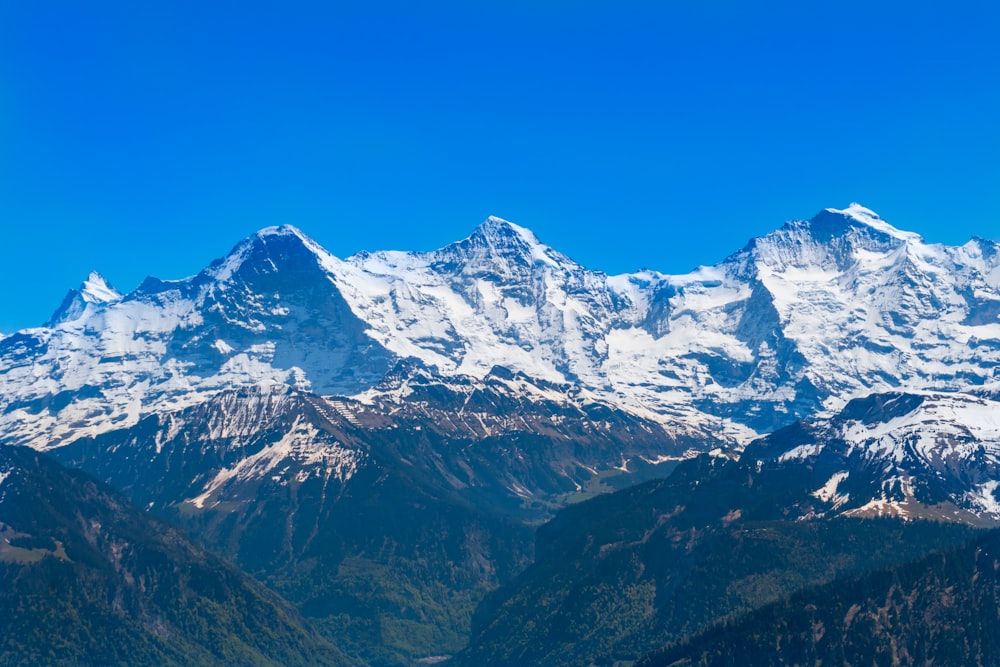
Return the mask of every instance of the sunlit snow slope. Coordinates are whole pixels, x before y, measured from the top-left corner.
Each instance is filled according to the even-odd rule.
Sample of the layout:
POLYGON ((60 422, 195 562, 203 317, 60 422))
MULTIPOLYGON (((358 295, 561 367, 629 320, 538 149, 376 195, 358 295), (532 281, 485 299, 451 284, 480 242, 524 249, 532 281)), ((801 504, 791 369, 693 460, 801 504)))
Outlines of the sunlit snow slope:
POLYGON ((965 393, 909 393, 891 392, 853 400, 834 416, 789 426, 751 445, 743 455, 761 465, 776 465, 790 470, 800 468, 795 477, 819 476, 812 496, 825 504, 822 513, 855 516, 892 516, 949 519, 977 516, 1000 521, 1000 403, 990 396, 965 393))
POLYGON ((889 389, 960 390, 992 381, 1000 356, 1000 255, 994 242, 977 238, 960 247, 927 244, 915 234, 898 230, 858 204, 843 210, 827 209, 808 221, 790 222, 713 266, 675 277, 650 271, 612 277, 583 267, 539 241, 528 229, 491 217, 464 240, 428 253, 375 252, 339 260, 290 225, 263 229, 194 277, 176 281, 149 280, 123 297, 95 274, 69 296, 48 324, 0 339, 0 433, 5 441, 46 448, 136 422, 141 416, 197 404, 224 390, 245 385, 287 385, 324 395, 358 396, 367 401, 406 397, 406 382, 382 383, 403 362, 439 377, 476 381, 499 366, 666 423, 743 441, 806 416, 834 411, 852 397, 889 389))

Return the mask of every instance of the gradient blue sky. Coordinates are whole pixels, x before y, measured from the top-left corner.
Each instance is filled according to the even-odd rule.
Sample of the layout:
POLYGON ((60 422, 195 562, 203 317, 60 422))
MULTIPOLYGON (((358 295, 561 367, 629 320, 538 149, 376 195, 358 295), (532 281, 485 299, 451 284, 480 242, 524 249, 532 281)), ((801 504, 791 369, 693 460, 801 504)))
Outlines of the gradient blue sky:
POLYGON ((261 226, 294 223, 339 257, 364 249, 431 249, 464 237, 489 214, 499 215, 534 230, 543 241, 590 267, 616 274, 646 267, 677 273, 714 261, 788 220, 858 201, 931 241, 960 244, 974 234, 1000 239, 1000 16, 994 2, 616 2, 209 2, 0 0, 0 332, 40 324, 94 268, 125 292, 149 275, 173 279, 191 275, 261 226))

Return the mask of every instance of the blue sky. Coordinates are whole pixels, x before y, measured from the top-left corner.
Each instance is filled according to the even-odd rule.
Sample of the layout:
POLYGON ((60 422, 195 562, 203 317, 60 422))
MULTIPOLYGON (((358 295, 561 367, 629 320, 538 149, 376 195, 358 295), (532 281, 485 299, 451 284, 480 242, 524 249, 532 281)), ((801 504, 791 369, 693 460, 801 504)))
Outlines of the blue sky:
POLYGON ((917 231, 930 241, 961 244, 974 234, 1000 239, 1000 15, 991 2, 655 2, 186 2, 63 2, 0 0, 0 332, 40 324, 94 268, 122 291, 132 290, 146 275, 177 279, 194 273, 259 227, 292 222, 340 257, 365 249, 431 249, 464 237, 489 214, 512 219, 582 264, 614 274, 649 267, 676 274, 721 258, 786 220, 859 201, 899 227, 917 231))

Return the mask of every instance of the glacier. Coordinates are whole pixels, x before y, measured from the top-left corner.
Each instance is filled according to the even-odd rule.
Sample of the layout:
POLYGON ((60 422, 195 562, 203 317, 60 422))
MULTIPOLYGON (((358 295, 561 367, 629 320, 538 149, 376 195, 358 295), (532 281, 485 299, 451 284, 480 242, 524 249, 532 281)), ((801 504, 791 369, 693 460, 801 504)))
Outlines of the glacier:
POLYGON ((0 339, 0 436, 4 441, 44 449, 137 423, 142 416, 179 410, 241 386, 287 386, 325 396, 370 401, 404 397, 406 381, 386 382, 403 361, 444 379, 481 381, 499 367, 677 428, 712 435, 736 447, 803 417, 831 415, 854 398, 882 390, 958 391, 1000 383, 1000 256, 995 242, 977 238, 962 246, 935 245, 893 226, 856 203, 844 209, 826 209, 809 220, 791 221, 713 265, 675 276, 648 270, 613 277, 586 268, 541 242, 530 230, 492 216, 462 240, 431 252, 378 251, 338 259, 290 224, 262 229, 193 277, 169 281, 152 278, 123 296, 95 273, 71 293, 45 326, 23 330, 0 339))

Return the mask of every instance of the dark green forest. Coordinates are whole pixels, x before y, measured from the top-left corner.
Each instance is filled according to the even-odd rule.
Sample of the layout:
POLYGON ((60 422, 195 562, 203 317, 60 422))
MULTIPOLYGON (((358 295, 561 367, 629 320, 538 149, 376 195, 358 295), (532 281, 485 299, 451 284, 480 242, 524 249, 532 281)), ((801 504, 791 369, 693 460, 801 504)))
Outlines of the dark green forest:
POLYGON ((322 665, 337 666, 353 664, 339 650, 308 627, 295 609, 246 575, 191 543, 180 531, 136 508, 116 491, 80 472, 64 469, 40 453, 25 448, 0 446, 0 467, 10 470, 3 482, 0 510, 0 665, 33 665, 322 665))
POLYGON ((745 615, 723 621, 704 632, 646 657, 639 663, 640 667, 750 665, 996 665, 1000 660, 1000 530, 993 530, 962 545, 915 560, 810 588, 745 615))

